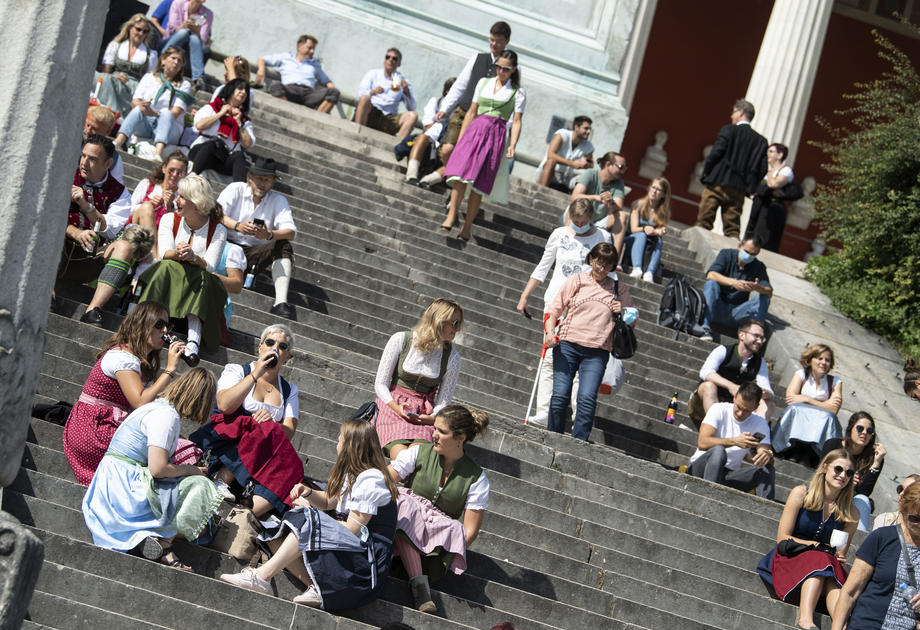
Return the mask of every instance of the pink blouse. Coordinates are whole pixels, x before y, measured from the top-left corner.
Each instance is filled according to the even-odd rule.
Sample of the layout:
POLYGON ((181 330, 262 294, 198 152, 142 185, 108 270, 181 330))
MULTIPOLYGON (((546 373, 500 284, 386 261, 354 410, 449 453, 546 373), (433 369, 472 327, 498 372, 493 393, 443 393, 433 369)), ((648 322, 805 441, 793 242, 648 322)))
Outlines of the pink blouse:
MULTIPOLYGON (((567 307, 568 312, 559 329, 559 339, 587 347, 612 350, 612 336, 616 315, 610 310, 613 302, 617 301, 614 294, 614 279, 608 276, 602 283, 595 282, 590 271, 569 276, 546 310, 551 319, 557 319, 567 307)), ((622 308, 632 307, 633 303, 628 286, 621 281, 618 285, 619 298, 622 308)))

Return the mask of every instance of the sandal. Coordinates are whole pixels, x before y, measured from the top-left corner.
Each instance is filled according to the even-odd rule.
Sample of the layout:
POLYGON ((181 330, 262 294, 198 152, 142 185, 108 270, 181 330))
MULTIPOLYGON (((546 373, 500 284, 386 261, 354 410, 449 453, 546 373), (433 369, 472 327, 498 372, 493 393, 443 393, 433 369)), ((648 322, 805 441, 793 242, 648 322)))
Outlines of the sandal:
POLYGON ((186 572, 194 572, 193 568, 189 565, 184 564, 171 550, 167 550, 163 557, 159 561, 160 564, 186 572), (167 560, 167 555, 172 552, 173 560, 167 560))
POLYGON ((467 235, 463 235, 462 233, 459 233, 456 238, 460 241, 467 243, 469 242, 471 237, 467 235))
POLYGON ((167 553, 168 549, 166 548, 155 538, 147 536, 141 544, 140 555, 145 559, 153 561, 160 561, 163 556, 167 553))
POLYGON ((440 230, 445 233, 449 233, 452 229, 454 225, 446 225, 442 224, 441 226, 440 224, 440 230))

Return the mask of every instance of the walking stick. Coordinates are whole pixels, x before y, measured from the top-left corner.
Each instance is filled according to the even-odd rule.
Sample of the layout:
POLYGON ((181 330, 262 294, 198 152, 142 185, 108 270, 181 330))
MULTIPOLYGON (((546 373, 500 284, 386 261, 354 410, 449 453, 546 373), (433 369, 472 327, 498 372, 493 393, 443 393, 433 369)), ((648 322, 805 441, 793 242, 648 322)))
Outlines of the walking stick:
MULTIPOLYGON (((526 413, 524 419, 524 424, 529 424, 528 420, 533 404, 538 385, 543 364, 545 360, 545 355, 548 348, 544 343, 541 349, 540 359, 529 401, 526 413)), ((544 329, 545 331, 545 323, 549 316, 548 314, 544 314, 543 323, 544 329)))

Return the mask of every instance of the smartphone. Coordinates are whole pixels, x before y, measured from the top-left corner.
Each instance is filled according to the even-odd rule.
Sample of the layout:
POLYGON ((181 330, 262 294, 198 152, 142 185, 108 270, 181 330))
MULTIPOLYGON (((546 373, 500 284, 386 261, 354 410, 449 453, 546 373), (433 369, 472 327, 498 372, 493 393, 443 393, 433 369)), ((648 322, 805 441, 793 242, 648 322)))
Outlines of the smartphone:
POLYGON ((758 432, 753 434, 753 436, 758 442, 762 442, 765 437, 766 436, 762 433, 758 432))
POLYGON ((525 309, 523 313, 523 316, 528 319, 532 319, 532 315, 529 311, 525 309))
POLYGON ((418 420, 420 416, 419 415, 418 413, 409 411, 405 413, 410 419, 414 420, 418 420))
POLYGON ((255 226, 263 228, 265 227, 265 223, 263 219, 260 219, 256 218, 252 220, 252 222, 255 226))

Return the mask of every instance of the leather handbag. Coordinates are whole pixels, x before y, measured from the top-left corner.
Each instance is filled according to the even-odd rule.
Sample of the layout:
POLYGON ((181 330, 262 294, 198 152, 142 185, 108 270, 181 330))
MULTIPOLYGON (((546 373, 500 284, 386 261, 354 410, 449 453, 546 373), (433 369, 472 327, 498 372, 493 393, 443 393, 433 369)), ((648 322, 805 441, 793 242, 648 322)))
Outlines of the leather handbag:
MULTIPOLYGON (((630 358, 636 353, 637 347, 637 342, 635 334, 631 326, 625 323, 621 313, 617 316, 614 326, 612 337, 612 355, 618 359, 626 359, 630 358)), ((619 283, 615 280, 614 287, 615 298, 619 301, 619 283)))
POLYGON ((218 529, 209 547, 228 554, 241 561, 248 562, 253 558, 258 550, 256 539, 262 528, 258 520, 250 509, 238 506, 232 506, 226 514, 222 515, 218 529))

